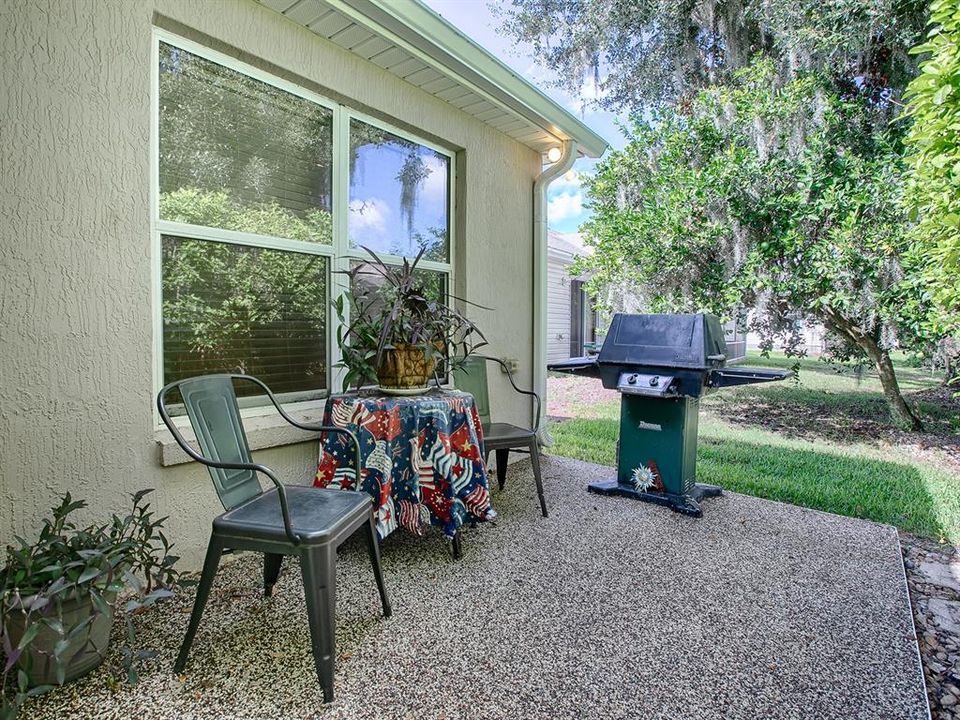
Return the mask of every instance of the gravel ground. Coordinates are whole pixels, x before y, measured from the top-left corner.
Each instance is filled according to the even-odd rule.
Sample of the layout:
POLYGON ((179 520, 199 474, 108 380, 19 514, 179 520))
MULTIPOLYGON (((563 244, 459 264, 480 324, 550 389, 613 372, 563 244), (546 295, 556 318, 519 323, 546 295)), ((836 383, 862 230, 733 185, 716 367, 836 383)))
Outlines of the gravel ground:
POLYGON ((930 706, 934 720, 960 720, 960 559, 956 548, 902 533, 901 541, 913 607, 915 621, 918 631, 930 706))
POLYGON ((221 571, 184 676, 176 677, 171 669, 192 599, 189 592, 136 618, 144 644, 160 649, 135 687, 110 681, 119 664, 118 643, 103 669, 28 704, 22 718, 385 718, 637 719, 874 718, 918 719, 929 717, 897 537, 888 527, 734 494, 707 501, 704 519, 695 520, 628 499, 588 496, 582 485, 610 470, 568 459, 546 458, 543 471, 551 518, 540 518, 527 462, 512 466, 506 489, 494 497, 500 520, 466 532, 463 559, 451 562, 439 532, 422 539, 395 532, 383 545, 384 567, 394 606, 392 619, 380 618, 374 581, 360 543, 344 546, 339 568, 337 700, 323 707, 312 664, 299 573, 294 565, 287 566, 271 600, 259 595, 260 558, 243 555, 221 571))

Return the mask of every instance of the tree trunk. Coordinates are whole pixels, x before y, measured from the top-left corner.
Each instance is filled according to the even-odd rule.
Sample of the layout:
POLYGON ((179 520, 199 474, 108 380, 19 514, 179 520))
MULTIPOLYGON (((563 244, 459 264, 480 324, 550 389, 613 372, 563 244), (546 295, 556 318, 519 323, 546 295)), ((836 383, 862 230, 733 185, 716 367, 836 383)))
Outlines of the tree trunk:
POLYGON ((954 338, 949 338, 944 340, 941 347, 945 357, 946 372, 945 383, 949 388, 960 388, 960 343, 954 338))
POLYGON ((827 327, 853 342, 866 353, 877 371, 885 397, 895 419, 911 430, 918 431, 923 429, 922 423, 918 415, 905 400, 899 387, 894 368, 888 351, 880 347, 870 334, 844 316, 828 308, 823 310, 825 323, 827 327))
POLYGON ((876 355, 864 348, 870 356, 877 370, 885 396, 895 416, 912 430, 919 431, 923 429, 922 423, 918 415, 906 402, 902 395, 888 351, 880 349, 874 342, 873 344, 876 349, 876 355))

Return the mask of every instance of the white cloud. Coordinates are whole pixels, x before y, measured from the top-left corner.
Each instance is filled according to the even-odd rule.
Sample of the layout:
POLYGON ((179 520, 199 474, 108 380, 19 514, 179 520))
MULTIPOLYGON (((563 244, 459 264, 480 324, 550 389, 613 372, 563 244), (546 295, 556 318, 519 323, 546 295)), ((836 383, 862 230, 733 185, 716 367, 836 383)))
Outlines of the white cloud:
POLYGON ((579 216, 584 212, 583 203, 583 197, 581 192, 578 190, 573 192, 561 192, 550 199, 548 205, 548 219, 552 223, 579 216))
POLYGON ((598 101, 606 98, 609 94, 609 89, 603 86, 602 81, 598 83, 591 77, 584 79, 580 87, 579 95, 582 99, 588 102, 598 101))
POLYGON ((582 174, 575 170, 571 169, 553 181, 550 186, 551 193, 559 191, 579 191, 582 186, 583 178, 582 174))
POLYGON ((356 199, 349 202, 349 227, 352 232, 365 233, 380 233, 386 231, 387 221, 391 213, 389 205, 382 199, 374 197, 364 200, 356 199))
POLYGON ((439 158, 433 157, 427 157, 425 160, 425 165, 430 172, 423 181, 421 189, 425 197, 431 200, 439 202, 446 198, 447 188, 447 166, 445 162, 439 158))

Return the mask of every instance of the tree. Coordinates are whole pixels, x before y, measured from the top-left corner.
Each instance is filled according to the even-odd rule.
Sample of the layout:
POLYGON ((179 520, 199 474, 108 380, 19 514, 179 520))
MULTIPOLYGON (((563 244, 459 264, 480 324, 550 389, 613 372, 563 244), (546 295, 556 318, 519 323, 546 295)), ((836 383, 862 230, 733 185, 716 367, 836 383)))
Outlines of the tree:
POLYGON ((929 53, 929 57, 920 65, 921 73, 909 86, 907 93, 909 114, 913 121, 906 139, 909 148, 907 198, 917 222, 913 229, 914 253, 936 306, 933 322, 935 331, 955 336, 960 335, 960 3, 956 0, 937 0, 932 4, 931 29, 927 41, 914 49, 915 54, 929 53))
POLYGON ((626 273, 653 309, 663 311, 709 310, 724 316, 736 308, 757 307, 758 328, 764 337, 786 336, 789 351, 797 351, 797 319, 814 319, 864 353, 875 366, 894 417, 917 430, 920 420, 901 395, 888 352, 902 314, 923 304, 915 295, 916 286, 904 281, 903 257, 908 243, 901 207, 901 150, 898 136, 889 130, 890 103, 876 102, 871 92, 838 94, 831 78, 816 72, 800 73, 794 80, 779 85, 775 62, 762 59, 732 75, 728 84, 702 91, 682 108, 661 108, 650 121, 634 120, 629 145, 602 161, 587 189, 595 215, 583 228, 587 244, 597 248, 575 271, 593 270, 595 288, 626 273))
POLYGON ((561 85, 578 94, 585 79, 594 79, 597 103, 608 110, 644 112, 654 105, 673 104, 692 97, 701 88, 725 83, 759 53, 774 61, 777 76, 786 81, 805 71, 820 71, 842 85, 854 82, 881 92, 900 92, 915 72, 915 64, 908 53, 923 31, 926 12, 925 0, 697 0, 679 3, 668 0, 512 0, 498 8, 502 20, 500 31, 519 42, 529 43, 541 64, 557 73, 561 85))
POLYGON ((824 323, 851 352, 866 354, 877 368, 894 415, 913 428, 920 422, 899 391, 887 350, 898 327, 903 341, 921 341, 927 304, 921 283, 905 253, 904 220, 900 210, 900 144, 896 113, 904 88, 917 71, 911 54, 927 19, 923 0, 784 0, 671 3, 664 0, 513 0, 502 12, 501 31, 532 46, 541 63, 558 74, 560 84, 577 93, 592 75, 596 102, 606 109, 632 112, 630 146, 602 164, 590 190, 598 215, 586 231, 599 250, 587 262, 598 271, 594 284, 626 275, 655 307, 688 310, 704 308, 724 312, 756 304, 763 337, 786 336, 789 350, 799 341, 796 318, 809 317, 824 323))

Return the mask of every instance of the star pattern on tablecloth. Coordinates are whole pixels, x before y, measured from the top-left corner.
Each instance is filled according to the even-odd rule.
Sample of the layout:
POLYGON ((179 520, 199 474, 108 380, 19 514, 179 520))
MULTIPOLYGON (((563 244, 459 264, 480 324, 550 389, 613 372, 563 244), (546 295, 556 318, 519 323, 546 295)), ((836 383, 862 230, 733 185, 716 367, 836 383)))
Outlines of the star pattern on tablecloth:
MULTIPOLYGON (((337 424, 355 433, 361 444, 362 467, 360 487, 378 500, 378 532, 384 537, 398 524, 420 535, 426 522, 442 526, 446 534, 451 535, 465 519, 484 519, 491 510, 485 469, 481 459, 482 432, 475 406, 469 395, 459 394, 416 398, 390 398, 339 396, 328 398, 323 422, 336 418, 337 424)), ((323 437, 315 484, 322 487, 356 487, 352 466, 354 454, 352 443, 345 436, 330 433, 323 437)))

